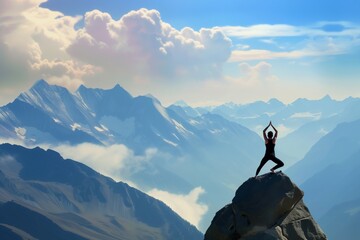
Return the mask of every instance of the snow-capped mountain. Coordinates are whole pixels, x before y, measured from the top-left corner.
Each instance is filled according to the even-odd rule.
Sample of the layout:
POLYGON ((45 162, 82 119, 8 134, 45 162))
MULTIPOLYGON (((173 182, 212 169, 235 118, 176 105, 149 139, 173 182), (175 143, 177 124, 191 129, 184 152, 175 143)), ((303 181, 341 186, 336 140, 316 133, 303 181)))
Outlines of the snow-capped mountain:
POLYGON ((142 166, 134 171, 125 171, 121 172, 122 177, 131 181, 145 189, 151 189, 155 188, 178 193, 187 193, 200 186, 207 192, 201 199, 211 206, 203 226, 208 225, 216 209, 224 203, 231 195, 235 187, 234 182, 242 181, 252 175, 263 152, 263 144, 261 138, 255 133, 237 123, 227 120, 219 115, 210 113, 190 115, 180 109, 164 108, 156 98, 147 96, 134 97, 118 85, 108 90, 88 88, 82 85, 73 93, 62 87, 50 85, 45 80, 40 80, 29 90, 22 94, 12 102, 0 108, 0 139, 17 138, 32 145, 45 144, 54 146, 64 144, 76 145, 82 143, 92 143, 100 145, 123 144, 137 155, 142 155, 148 149, 156 148, 159 154, 150 161, 142 162, 142 166), (219 169, 226 169, 230 170, 219 173, 219 169), (209 178, 209 176, 218 176, 218 179, 209 178))
MULTIPOLYGON (((278 152, 280 153, 292 163, 302 158, 318 140, 336 127, 340 123, 349 121, 353 121, 360 118, 360 99, 350 97, 341 101, 334 100, 328 95, 318 100, 298 99, 290 104, 284 104, 276 99, 272 99, 267 102, 259 101, 247 104, 239 104, 229 103, 213 107, 201 108, 192 109, 192 113, 199 113, 209 112, 218 114, 229 120, 234 121, 260 134, 267 123, 271 120, 279 130, 278 152)), ((186 111, 191 113, 190 106, 185 106, 186 111)), ((174 110, 181 106, 172 106, 174 110)))
MULTIPOLYGON (((155 147, 165 151, 176 152, 193 148, 203 141, 216 141, 220 137, 228 137, 227 132, 222 129, 223 119, 215 118, 208 114, 195 119, 185 118, 179 115, 170 109, 164 108, 158 100, 152 97, 141 96, 133 97, 126 91, 118 85, 109 90, 87 88, 81 85, 75 93, 69 92, 66 88, 48 84, 45 80, 40 80, 28 91, 22 94, 11 103, 0 109, 0 133, 2 138, 18 138, 34 144, 44 143, 51 144, 67 143, 74 144, 84 142, 89 142, 102 144, 123 143, 135 151, 141 151, 150 147, 155 147)), ((236 127, 245 134, 252 134, 249 130, 240 126, 236 127)))

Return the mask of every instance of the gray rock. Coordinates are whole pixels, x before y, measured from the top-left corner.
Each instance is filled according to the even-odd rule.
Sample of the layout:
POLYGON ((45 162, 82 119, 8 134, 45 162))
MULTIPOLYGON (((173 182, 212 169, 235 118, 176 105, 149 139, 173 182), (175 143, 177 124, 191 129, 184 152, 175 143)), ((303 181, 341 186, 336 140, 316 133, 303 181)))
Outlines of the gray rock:
POLYGON ((241 185, 236 192, 231 204, 229 204, 217 212, 212 222, 205 235, 205 240, 236 240, 240 239, 251 240, 323 240, 327 239, 325 235, 319 226, 312 217, 308 209, 302 201, 303 193, 284 173, 280 172, 274 174, 270 173, 255 178, 251 178, 241 185))

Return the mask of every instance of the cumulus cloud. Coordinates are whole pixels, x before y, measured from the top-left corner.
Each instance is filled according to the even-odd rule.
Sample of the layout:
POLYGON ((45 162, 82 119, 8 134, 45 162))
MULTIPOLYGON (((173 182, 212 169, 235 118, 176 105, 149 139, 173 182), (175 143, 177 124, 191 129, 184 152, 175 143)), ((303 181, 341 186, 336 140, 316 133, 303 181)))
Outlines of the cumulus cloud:
POLYGON ((134 78, 160 79, 172 77, 172 78, 191 77, 213 77, 221 74, 222 68, 222 64, 229 58, 231 50, 231 41, 220 30, 212 29, 200 29, 200 31, 196 31, 188 27, 181 30, 177 30, 167 23, 162 20, 158 11, 154 10, 141 9, 136 11, 132 11, 122 16, 119 20, 115 20, 108 14, 96 10, 89 12, 85 15, 85 27, 77 31, 76 40, 68 47, 68 52, 74 57, 90 64, 101 67, 105 71, 107 71, 125 74, 134 78))
POLYGON ((46 1, 36 0, 17 0, 13 1, 1 1, 0 16, 1 21, 0 26, 0 52, 2 56, 0 63, 0 69, 6 74, 2 75, 1 86, 4 87, 28 85, 40 78, 46 78, 51 82, 53 78, 58 79, 67 77, 68 81, 63 81, 63 85, 68 87, 73 86, 75 81, 79 84, 81 79, 86 75, 90 75, 97 71, 95 67, 76 61, 69 56, 66 51, 67 46, 72 42, 76 34, 75 26, 81 19, 81 17, 76 17, 66 16, 62 13, 39 7, 40 4, 46 1))
POLYGON ((208 207, 206 204, 199 202, 199 197, 206 192, 202 187, 196 187, 187 194, 176 194, 161 190, 157 189, 153 189, 147 193, 152 196, 164 202, 169 206, 182 217, 198 228, 201 220, 204 214, 208 211, 208 207))
POLYGON ((266 62, 263 62, 263 61, 253 66, 249 64, 244 62, 239 64, 240 71, 243 76, 243 78, 246 81, 258 82, 259 81, 273 81, 277 79, 277 77, 271 73, 272 65, 266 62))
POLYGON ((212 79, 222 77, 223 65, 230 56, 232 44, 230 39, 224 35, 220 29, 204 29, 197 30, 187 27, 178 30, 162 20, 159 12, 155 10, 141 9, 127 13, 119 19, 114 19, 110 14, 95 10, 89 12, 82 16, 67 16, 60 12, 47 9, 39 6, 46 0, 15 0, 13 1, 0 1, 0 55, 1 87, 2 97, 9 94, 11 89, 18 88, 25 90, 38 79, 43 78, 54 84, 59 84, 73 90, 83 83, 98 87, 109 87, 120 81, 124 87, 134 91, 139 91, 137 85, 141 82, 145 89, 140 94, 151 92, 157 94, 156 90, 165 84, 169 86, 175 82, 180 83, 184 81, 191 82, 195 80, 212 79))

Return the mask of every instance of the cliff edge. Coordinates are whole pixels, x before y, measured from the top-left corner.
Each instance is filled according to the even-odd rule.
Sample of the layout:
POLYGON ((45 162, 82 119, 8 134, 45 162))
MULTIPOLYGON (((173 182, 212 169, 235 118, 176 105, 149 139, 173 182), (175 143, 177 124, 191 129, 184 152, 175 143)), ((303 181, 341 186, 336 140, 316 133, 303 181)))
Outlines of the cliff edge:
POLYGON ((249 179, 238 188, 232 202, 217 212, 210 226, 207 230, 205 236, 204 240, 304 240, 325 240, 327 239, 324 233, 311 215, 308 209, 302 199, 304 194, 283 172, 277 173, 270 173, 249 179))

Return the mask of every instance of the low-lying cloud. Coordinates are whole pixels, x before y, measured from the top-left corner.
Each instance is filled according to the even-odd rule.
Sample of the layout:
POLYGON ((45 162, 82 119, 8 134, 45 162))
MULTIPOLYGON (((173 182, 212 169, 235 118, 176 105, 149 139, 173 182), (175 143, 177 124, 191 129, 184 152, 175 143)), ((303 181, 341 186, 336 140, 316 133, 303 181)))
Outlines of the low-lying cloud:
MULTIPOLYGON (((147 149, 143 155, 135 155, 134 152, 123 144, 116 144, 108 146, 104 146, 88 143, 85 143, 77 145, 62 145, 49 147, 48 145, 42 145, 41 147, 45 149, 50 148, 58 152, 66 159, 71 159, 82 163, 92 168, 102 174, 110 177, 117 181, 123 181, 137 188, 146 192, 143 188, 128 180, 123 178, 121 172, 135 172, 141 170, 145 164, 159 154, 157 149, 151 148, 147 149)), ((147 192, 147 194, 166 203, 171 208, 183 218, 198 228, 201 220, 204 215, 208 210, 208 206, 204 203, 199 202, 200 196, 206 192, 202 187, 197 187, 186 194, 177 194, 155 188, 147 192)), ((0 139, 0 143, 10 143, 29 147, 24 141, 12 139, 0 139)))
POLYGON ((124 145, 120 144, 116 144, 108 146, 104 146, 88 143, 84 143, 72 146, 70 145, 59 145, 52 148, 57 151, 65 158, 72 159, 85 164, 94 169, 102 174, 110 177, 117 181, 127 181, 122 178, 122 171, 137 171, 142 168, 142 164, 152 159, 156 155, 157 151, 156 149, 152 148, 147 149, 144 155, 135 155, 133 151, 124 145))
POLYGON ((149 195, 154 197, 164 202, 182 217, 198 228, 199 228, 200 222, 205 213, 208 211, 208 207, 206 204, 199 202, 199 197, 206 192, 202 187, 196 187, 187 194, 176 194, 161 190, 157 189, 153 189, 147 192, 149 195))
MULTIPOLYGON (((135 155, 132 150, 121 144, 116 144, 108 146, 102 146, 89 143, 85 143, 74 146, 64 145, 53 147, 53 149, 59 152, 65 158, 69 158, 85 164, 99 172, 116 180, 126 182, 141 190, 145 189, 123 178, 121 172, 133 172, 141 170, 144 166, 144 164, 152 159, 159 154, 157 150, 150 148, 145 151, 144 155, 135 155)), ((146 193, 164 202, 182 217, 198 228, 203 215, 208 211, 208 207, 206 204, 199 202, 200 196, 206 192, 202 187, 196 187, 193 190, 186 194, 177 194, 154 188, 146 193)))

